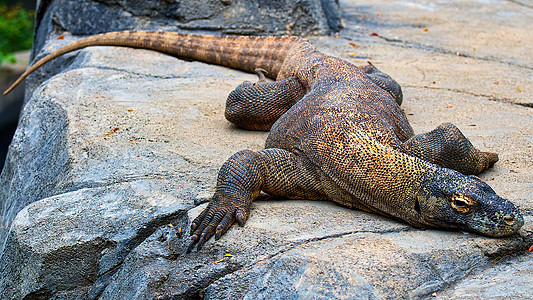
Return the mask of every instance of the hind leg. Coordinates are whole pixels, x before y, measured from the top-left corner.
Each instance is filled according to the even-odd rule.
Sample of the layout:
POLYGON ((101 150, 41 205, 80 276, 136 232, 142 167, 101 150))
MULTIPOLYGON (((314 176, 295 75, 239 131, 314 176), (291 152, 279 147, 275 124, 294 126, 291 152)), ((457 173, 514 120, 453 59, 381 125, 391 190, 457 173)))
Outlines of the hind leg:
POLYGON ((450 123, 444 123, 432 131, 427 133, 415 135, 404 143, 402 145, 403 151, 408 154, 418 157, 443 167, 453 169, 467 175, 477 175, 494 165, 498 160, 498 155, 494 153, 478 151, 460 131, 456 126, 450 123))
POLYGON ((280 81, 270 82, 266 82, 263 74, 258 72, 260 79, 258 83, 245 82, 238 86, 228 97, 226 104, 225 116, 227 120, 233 123, 240 128, 251 130, 269 130, 276 120, 282 115, 299 100, 303 97, 306 92, 296 77, 290 77, 280 81))
POLYGON ((374 66, 369 62, 369 64, 363 67, 360 67, 367 76, 377 85, 391 94, 391 95, 400 106, 403 101, 403 94, 400 85, 393 79, 388 75, 384 73, 374 66))

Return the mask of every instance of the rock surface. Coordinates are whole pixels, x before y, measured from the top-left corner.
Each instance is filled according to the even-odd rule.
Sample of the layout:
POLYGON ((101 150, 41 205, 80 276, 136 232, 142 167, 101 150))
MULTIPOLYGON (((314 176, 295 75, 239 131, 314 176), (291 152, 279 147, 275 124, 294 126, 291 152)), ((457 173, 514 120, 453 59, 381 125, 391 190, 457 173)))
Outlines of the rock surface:
MULTIPOLYGON (((493 239, 466 233, 416 229, 386 218, 318 201, 256 201, 245 227, 234 226, 220 241, 209 241, 201 251, 184 255, 190 220, 201 211, 213 191, 218 168, 229 156, 241 149, 261 150, 267 133, 242 131, 229 124, 223 117, 225 96, 243 80, 257 80, 254 75, 197 62, 188 62, 146 50, 105 47, 90 48, 52 62, 28 81, 26 104, 0 180, 1 229, 0 298, 108 299, 257 298, 424 299, 433 295, 440 299, 481 299, 528 298, 533 287, 531 254, 526 252, 533 243, 533 151, 532 70, 526 37, 532 29, 533 9, 515 2, 435 2, 349 1, 340 1, 345 28, 337 36, 311 38, 311 42, 323 51, 362 65, 368 60, 399 81, 404 91, 404 107, 416 132, 428 131, 447 121, 454 123, 480 148, 500 153, 500 162, 481 176, 502 196, 521 206, 527 223, 518 235, 503 239, 493 239), (496 29, 502 32, 496 36, 488 35, 496 29)), ((63 31, 59 5, 42 13, 40 44, 35 50, 36 58, 77 38, 63 31)), ((95 7, 105 5, 131 13, 131 22, 113 29, 167 27, 168 16, 150 16, 151 10, 121 8, 129 1, 97 1, 95 7)), ((110 9, 109 21, 128 22, 127 13, 116 19, 110 9)))
POLYGON ((203 30, 228 34, 251 34, 255 35, 280 34, 306 35, 313 34, 328 34, 341 28, 340 17, 337 0, 298 0, 294 1, 282 0, 275 1, 257 0, 176 0, 172 1, 164 0, 141 1, 121 0, 84 0, 76 1, 60 0, 52 2, 44 0, 40 2, 37 16, 39 32, 65 31, 75 35, 87 35, 110 31, 123 30, 139 27, 156 30, 203 30))

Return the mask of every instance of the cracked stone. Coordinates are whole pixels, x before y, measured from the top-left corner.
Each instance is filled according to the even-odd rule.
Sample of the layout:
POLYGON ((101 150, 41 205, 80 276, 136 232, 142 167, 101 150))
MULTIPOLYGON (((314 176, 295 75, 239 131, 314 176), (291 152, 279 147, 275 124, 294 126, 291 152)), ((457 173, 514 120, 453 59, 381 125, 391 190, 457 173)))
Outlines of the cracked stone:
POLYGON ((9 260, 4 259, 0 260, 0 269, 4 275, 0 280, 2 298, 22 298, 36 291, 52 294, 76 286, 90 286, 97 277, 122 263, 127 254, 159 227, 184 217, 186 211, 190 204, 185 201, 177 201, 175 187, 167 181, 144 180, 89 189, 83 189, 47 198, 28 205, 18 213, 12 224, 4 256, 9 254, 9 260), (168 189, 166 193, 152 193, 153 189, 163 190, 164 186, 168 189))
MULTIPOLYGON (((96 47, 65 56, 44 67, 27 82, 27 99, 5 168, 0 176, 3 254, 0 260, 0 289, 2 298, 91 298, 110 299, 181 298, 266 298, 270 297, 345 298, 402 298, 424 299, 434 294, 442 298, 498 298, 507 291, 514 298, 526 297, 533 285, 529 275, 531 254, 525 253, 532 244, 533 187, 532 183, 533 111, 519 103, 531 103, 531 58, 517 40, 531 29, 531 22, 518 26, 531 9, 510 1, 487 6, 476 2, 453 1, 449 3, 380 1, 365 3, 342 0, 345 29, 336 37, 313 37, 310 41, 320 49, 360 65, 369 60, 404 86, 404 108, 416 132, 426 132, 445 122, 453 122, 481 149, 500 153, 500 161, 489 171, 480 176, 502 196, 521 206, 527 223, 518 235, 504 239, 493 239, 460 232, 415 229, 403 223, 323 201, 256 201, 245 227, 234 226, 219 241, 209 240, 201 251, 185 255, 190 221, 204 206, 213 191, 218 168, 233 153, 243 149, 260 150, 268 133, 240 131, 223 119, 225 96, 242 81, 257 81, 257 76, 197 62, 188 62, 151 51, 113 47, 96 47), (491 36, 483 35, 491 26, 510 29, 513 35, 491 36), (472 38, 454 36, 465 28, 472 28, 472 38), (387 39, 368 36, 372 31, 387 39), (348 44, 355 41, 358 49, 348 44)), ((40 24, 34 56, 41 56, 79 37, 59 30, 69 27, 91 31, 93 27, 83 28, 85 20, 64 17, 59 11, 78 5, 85 7, 89 1, 73 2, 63 7, 39 11, 40 24)), ((169 29, 163 12, 147 25, 146 16, 159 10, 127 7, 128 1, 103 1, 97 3, 111 8, 101 18, 102 30, 128 28, 169 29), (108 23, 109 16, 119 18, 108 23)), ((132 1, 138 5, 159 3, 132 1)))

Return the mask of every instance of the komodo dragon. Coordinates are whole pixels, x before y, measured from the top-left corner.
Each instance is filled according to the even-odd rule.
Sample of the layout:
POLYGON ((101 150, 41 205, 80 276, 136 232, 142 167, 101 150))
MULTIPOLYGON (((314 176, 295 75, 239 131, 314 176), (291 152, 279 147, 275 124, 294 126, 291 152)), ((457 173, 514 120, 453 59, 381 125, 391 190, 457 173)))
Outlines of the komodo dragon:
POLYGON ((229 95, 224 116, 239 127, 251 130, 270 130, 264 149, 256 152, 243 150, 230 157, 221 167, 214 196, 208 206, 192 223, 189 251, 197 245, 198 250, 213 234, 218 240, 236 220, 242 227, 249 216, 251 203, 263 191, 271 195, 294 199, 329 200, 347 206, 405 221, 413 226, 466 230, 493 237, 509 236, 518 231, 524 222, 519 210, 510 202, 500 197, 485 183, 475 176, 493 165, 498 159, 497 154, 476 150, 454 124, 446 123, 427 133, 415 135, 401 107, 402 93, 399 84, 370 64, 364 67, 358 67, 341 59, 320 53, 306 40, 295 37, 223 37, 190 35, 166 32, 125 31, 100 34, 84 38, 67 45, 41 59, 24 73, 14 86, 43 64, 65 53, 90 46, 104 45, 133 47, 150 49, 181 57, 225 66, 250 72, 257 71, 260 79, 258 83, 244 82, 229 95), (264 74, 277 81, 266 81, 264 74))

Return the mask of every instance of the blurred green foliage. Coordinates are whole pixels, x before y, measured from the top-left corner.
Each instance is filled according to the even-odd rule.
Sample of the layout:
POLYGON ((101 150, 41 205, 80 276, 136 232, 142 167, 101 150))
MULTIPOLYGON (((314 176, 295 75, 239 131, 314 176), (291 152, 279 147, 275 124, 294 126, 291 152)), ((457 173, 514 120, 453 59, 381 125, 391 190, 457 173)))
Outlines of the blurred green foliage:
POLYGON ((26 50, 31 48, 33 39, 33 33, 34 11, 23 9, 20 5, 8 6, 2 1, 0 3, 0 67, 3 61, 4 62, 16 63, 13 53, 17 51, 26 50))

